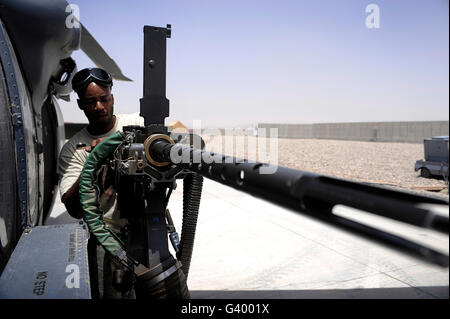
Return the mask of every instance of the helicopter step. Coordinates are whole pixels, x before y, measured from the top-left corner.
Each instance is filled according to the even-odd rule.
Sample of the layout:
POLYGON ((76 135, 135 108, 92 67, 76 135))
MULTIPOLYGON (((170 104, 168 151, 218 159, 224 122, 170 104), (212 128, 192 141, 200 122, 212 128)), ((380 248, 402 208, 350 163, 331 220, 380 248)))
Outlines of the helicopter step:
POLYGON ((70 224, 45 226, 27 227, 23 233, 9 261, 0 278, 0 298, 17 299, 91 299, 91 291, 88 267, 87 244, 89 236, 87 225, 82 222, 70 224))

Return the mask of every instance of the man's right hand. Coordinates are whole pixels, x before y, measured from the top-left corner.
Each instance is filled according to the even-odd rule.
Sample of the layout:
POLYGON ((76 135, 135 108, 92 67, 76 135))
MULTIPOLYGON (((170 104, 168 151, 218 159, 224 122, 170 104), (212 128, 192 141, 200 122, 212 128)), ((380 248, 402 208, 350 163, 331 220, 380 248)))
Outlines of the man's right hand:
POLYGON ((98 138, 92 141, 90 146, 86 146, 85 149, 89 154, 96 146, 102 142, 105 138, 98 138))
MULTIPOLYGON (((80 176, 72 186, 62 197, 62 201, 65 205, 68 212, 72 217, 79 219, 83 217, 83 214, 80 202, 79 193, 80 176)), ((94 140, 93 139, 90 146, 85 146, 85 150, 90 153, 96 146, 102 142, 106 138, 98 138, 94 140)), ((108 188, 107 197, 109 198, 112 196, 113 190, 108 188)))

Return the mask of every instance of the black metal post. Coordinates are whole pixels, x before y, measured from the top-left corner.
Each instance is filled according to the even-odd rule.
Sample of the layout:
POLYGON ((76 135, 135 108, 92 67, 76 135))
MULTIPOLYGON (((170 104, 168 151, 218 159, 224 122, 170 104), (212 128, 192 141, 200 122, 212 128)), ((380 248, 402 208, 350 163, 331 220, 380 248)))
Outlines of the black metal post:
POLYGON ((168 238, 166 218, 166 202, 165 204, 167 186, 157 186, 153 191, 149 192, 149 196, 146 197, 145 220, 146 220, 148 252, 148 267, 151 269, 155 267, 168 258, 169 258, 170 254, 168 246, 168 238))
POLYGON ((154 125, 159 125, 164 126, 164 119, 169 116, 169 101, 166 97, 166 39, 171 36, 171 29, 169 24, 166 28, 162 28, 150 26, 144 26, 144 55, 143 68, 144 72, 143 76, 144 82, 143 98, 140 101, 140 114, 145 120, 145 126, 154 125))

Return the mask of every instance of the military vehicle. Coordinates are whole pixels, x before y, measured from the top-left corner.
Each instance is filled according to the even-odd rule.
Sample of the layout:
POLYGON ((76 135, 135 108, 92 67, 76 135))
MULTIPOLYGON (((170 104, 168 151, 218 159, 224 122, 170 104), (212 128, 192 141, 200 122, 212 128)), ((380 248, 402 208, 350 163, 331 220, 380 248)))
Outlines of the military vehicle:
POLYGON ((415 164, 415 171, 420 171, 420 175, 425 178, 438 177, 443 177, 448 185, 449 165, 449 136, 438 136, 430 138, 424 140, 424 160, 417 160, 415 164))
POLYGON ((333 214, 332 207, 341 204, 416 226, 431 229, 449 235, 449 218, 434 212, 432 205, 449 205, 446 201, 333 178, 276 166, 270 175, 263 173, 270 165, 203 151, 201 140, 194 135, 171 134, 163 121, 169 114, 169 102, 165 95, 166 40, 171 34, 171 28, 144 27, 144 92, 140 111, 145 120, 145 127, 127 127, 98 145, 89 157, 81 178, 80 196, 85 218, 77 225, 39 226, 50 210, 55 195, 57 155, 63 139, 63 120, 56 99, 67 97, 71 90, 70 81, 76 70, 76 64, 69 55, 80 46, 97 65, 106 69, 117 79, 128 80, 81 24, 79 29, 67 26, 67 1, 25 1, 0 0, 0 38, 2 82, 0 87, 2 136, 5 140, 1 171, 1 216, 2 263, 4 270, 0 279, 0 298, 91 298, 85 242, 91 233, 124 269, 115 276, 116 283, 126 291, 132 289, 124 274, 132 272, 136 279, 134 287, 138 298, 188 298, 189 293, 186 285, 202 186, 202 177, 207 178, 312 217, 332 226, 360 235, 443 267, 448 267, 448 256, 429 247, 367 225, 333 214), (130 220, 130 226, 125 232, 128 240, 125 245, 99 222, 100 213, 97 208, 95 177, 101 164, 106 165, 113 174, 122 214, 130 220), (166 208, 177 178, 183 180, 185 202, 181 240, 173 230, 173 224, 166 208), (169 238, 177 253, 175 259, 168 250, 169 238))

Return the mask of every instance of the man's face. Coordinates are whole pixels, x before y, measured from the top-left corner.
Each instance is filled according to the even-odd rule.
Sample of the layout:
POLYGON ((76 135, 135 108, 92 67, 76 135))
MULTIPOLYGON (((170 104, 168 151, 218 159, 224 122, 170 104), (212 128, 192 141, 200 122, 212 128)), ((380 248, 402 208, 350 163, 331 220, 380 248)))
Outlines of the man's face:
POLYGON ((92 82, 87 87, 83 98, 78 99, 78 104, 81 110, 83 110, 90 124, 95 127, 102 128, 111 126, 114 122, 113 112, 114 98, 109 87, 104 87, 92 82))

